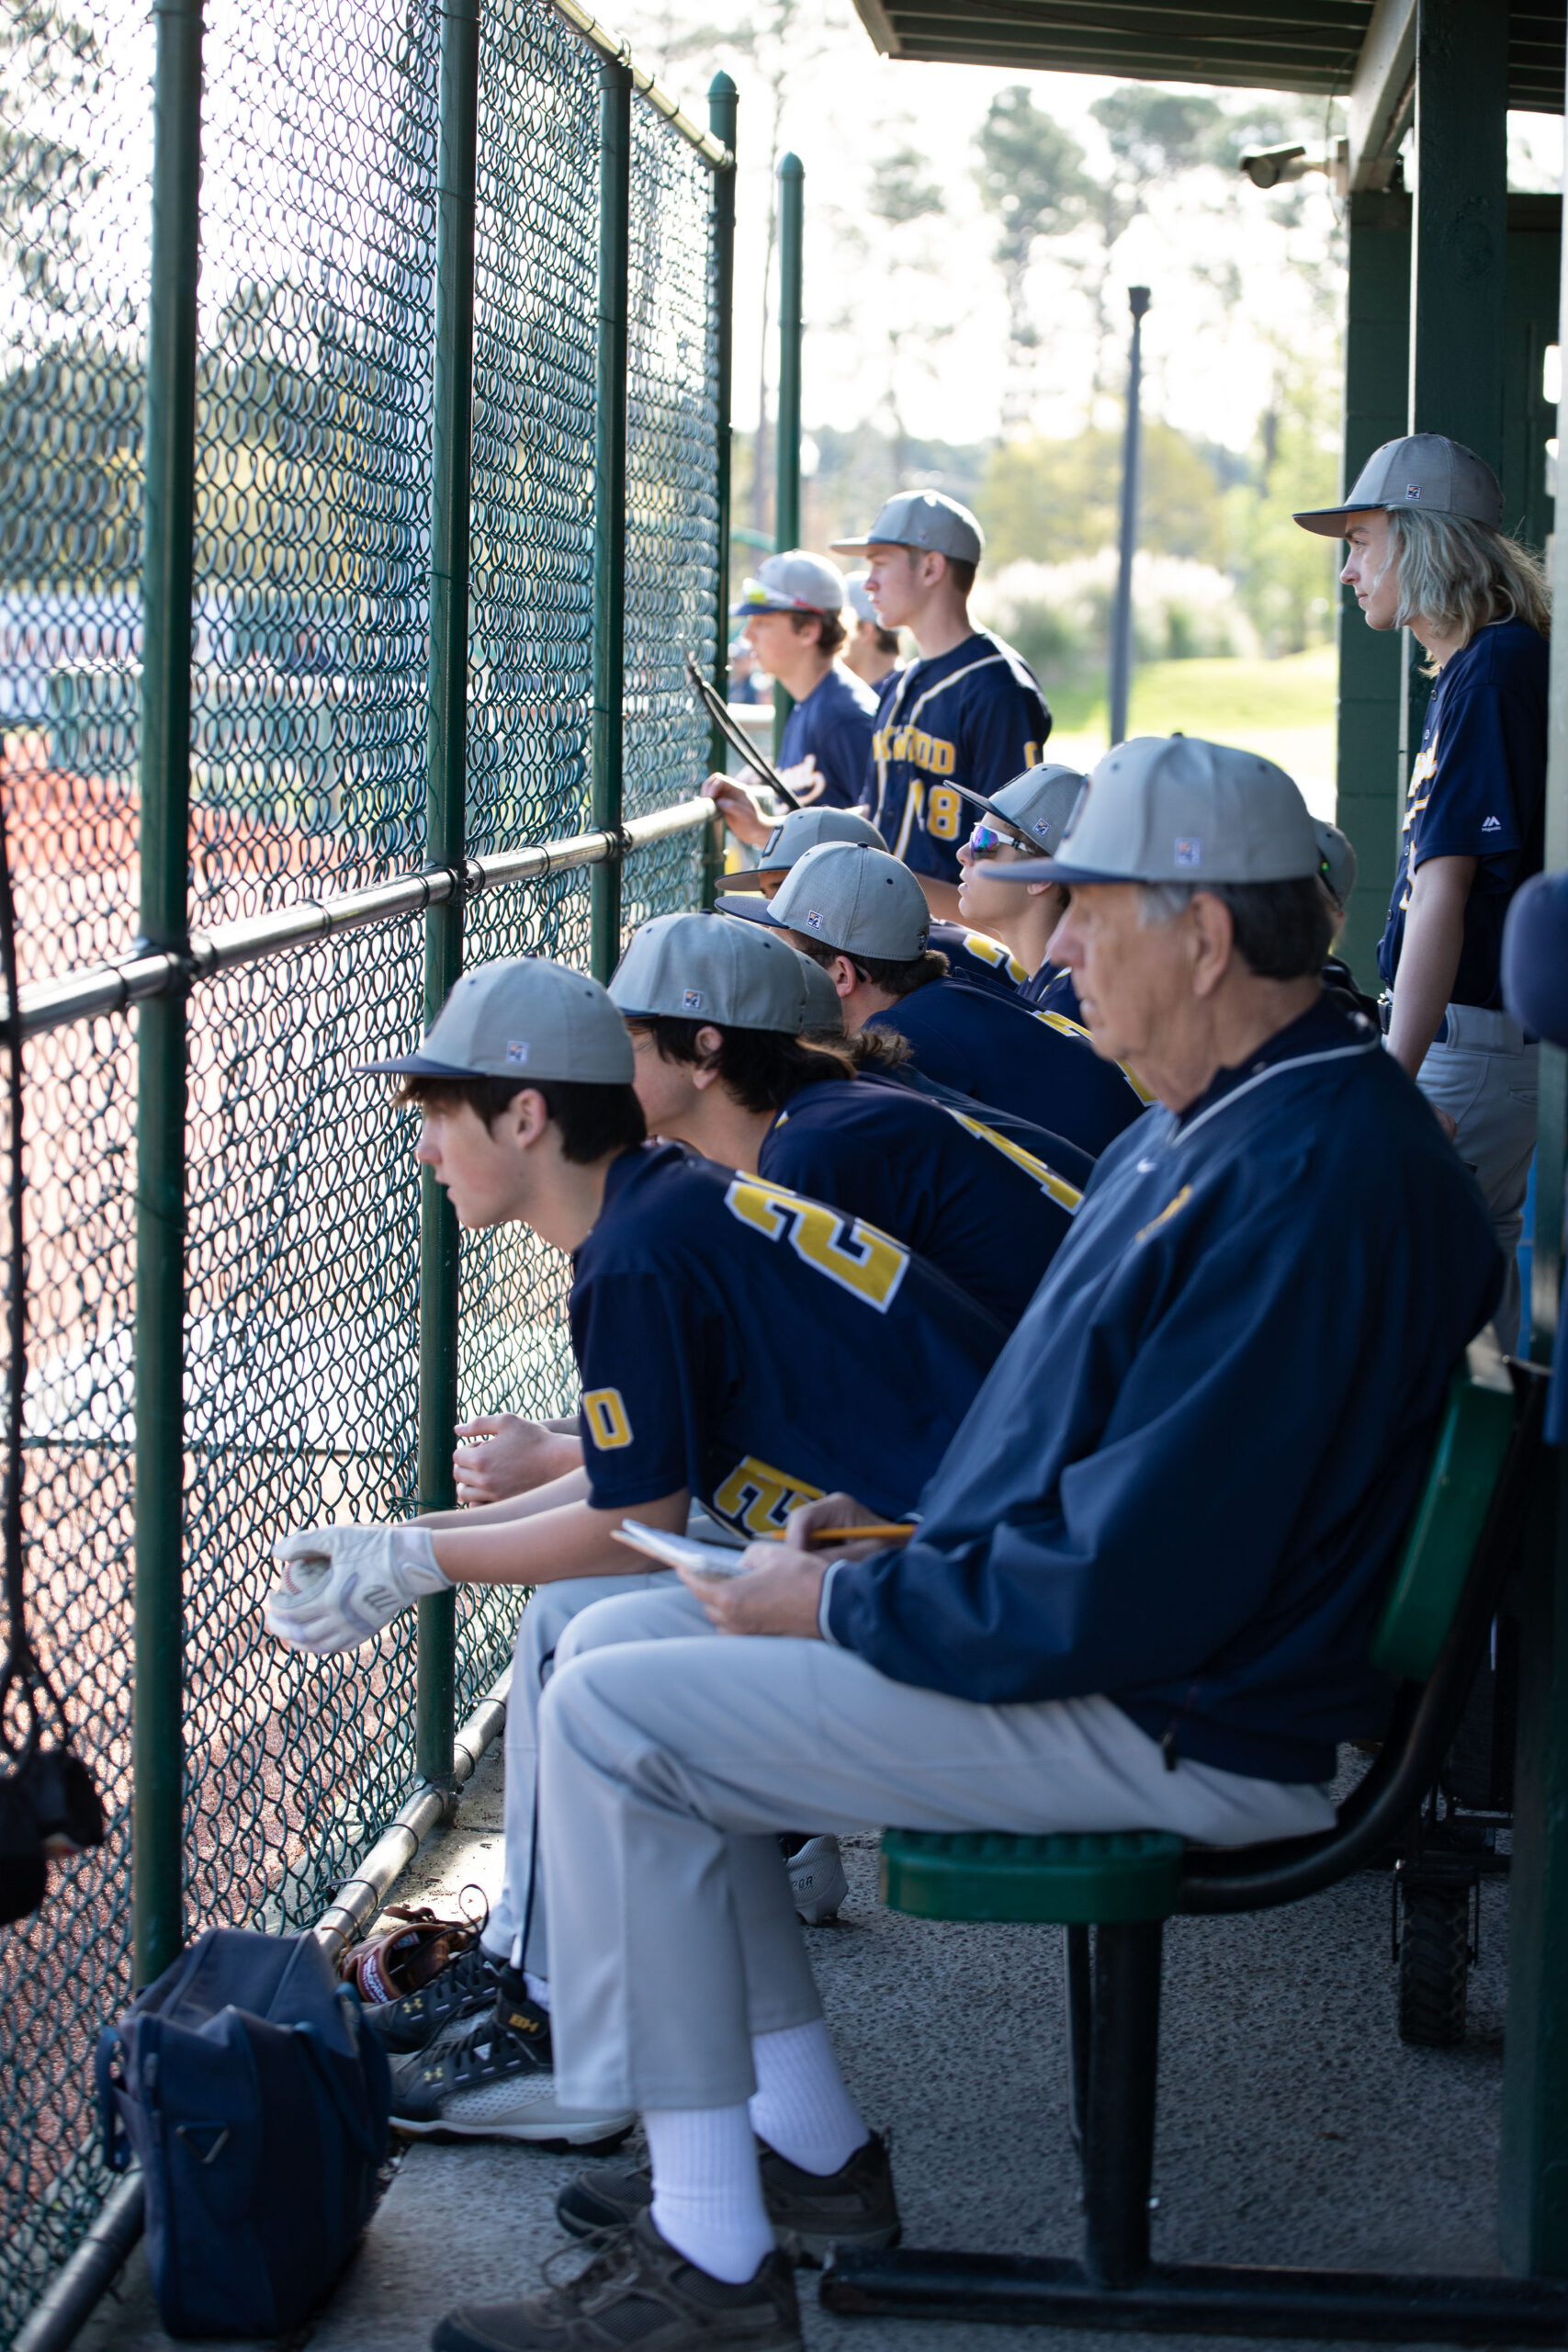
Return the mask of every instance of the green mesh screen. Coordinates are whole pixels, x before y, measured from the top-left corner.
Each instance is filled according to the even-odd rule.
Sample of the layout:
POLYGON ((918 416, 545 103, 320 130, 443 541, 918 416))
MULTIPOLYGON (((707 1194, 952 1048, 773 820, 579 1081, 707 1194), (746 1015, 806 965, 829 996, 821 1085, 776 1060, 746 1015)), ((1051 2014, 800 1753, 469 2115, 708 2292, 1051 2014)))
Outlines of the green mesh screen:
MULTIPOLYGON (((438 28, 434 0, 336 0, 289 17, 254 0, 209 0, 206 28, 192 717, 191 924, 205 929, 416 871, 424 860, 438 28)), ((321 1516, 398 1517, 416 1495, 418 1196, 411 1119, 353 1065, 419 1034, 423 924, 410 915, 197 980, 190 990, 186 1402, 186 1892, 187 1925, 308 1926, 413 1787, 413 1620, 406 1616, 375 1647, 321 1661, 284 1653, 260 1632, 271 1536, 321 1516)), ((142 457, 152 48, 143 0, 0 0, 0 768, 20 901, 25 985, 124 957, 136 939, 142 457)), ((0 2168, 0 2340, 7 2339, 89 2224, 104 2195, 89 2084, 96 2031, 129 2002, 136 1015, 75 1021, 27 1047, 31 1270, 26 1513, 43 1645, 115 1822, 106 1849, 60 1869, 44 1911, 0 1935, 0 2054, 8 2118, 0 2168)), ((541 0, 494 0, 481 32, 467 843, 478 854, 566 836, 589 823, 599 62, 541 0)), ((626 814, 688 796, 706 768, 706 736, 681 674, 686 649, 711 664, 716 624, 716 326, 708 167, 653 110, 633 101, 626 689, 626 814)), ((547 1415, 574 1408, 563 1259, 514 1230, 465 1239, 459 1408, 547 1415)), ((586 964, 589 876, 582 868, 475 896, 465 912, 466 961, 536 952, 586 964)), ((626 926, 698 896, 702 841, 690 831, 629 856, 622 878, 626 926)), ((522 1595, 459 1596, 458 1720, 506 1664, 522 1595)))

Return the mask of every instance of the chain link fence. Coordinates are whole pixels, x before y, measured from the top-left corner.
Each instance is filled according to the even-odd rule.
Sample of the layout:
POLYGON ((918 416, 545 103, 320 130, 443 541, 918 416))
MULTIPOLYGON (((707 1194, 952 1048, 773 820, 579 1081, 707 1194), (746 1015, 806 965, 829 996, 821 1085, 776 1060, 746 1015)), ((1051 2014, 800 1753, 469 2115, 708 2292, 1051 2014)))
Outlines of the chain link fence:
MULTIPOLYGON (((40 1643, 112 1816, 107 1845, 58 1869, 43 1912, 0 1933, 0 2046, 8 2126, 0 2170, 0 2339, 12 2335, 103 2202, 90 2086, 93 2039, 131 1996, 139 1023, 132 987, 103 973, 137 955, 154 42, 145 0, 0 0, 0 774, 17 868, 27 1045, 30 1271, 26 1515, 40 1643)), ((190 634, 189 924, 202 934, 420 875, 424 866, 434 709, 429 681, 442 35, 434 0, 333 0, 292 17, 254 0, 207 0, 190 634)), ((183 1591, 184 1933, 218 1921, 295 1931, 312 1923, 415 1785, 415 1643, 408 1617, 368 1649, 319 1661, 279 1650, 259 1626, 272 1534, 319 1517, 395 1518, 419 1502, 420 1214, 411 1123, 354 1064, 412 1041, 422 1025, 427 941, 412 886, 382 918, 273 951, 231 932, 223 969, 171 956, 148 987, 184 998, 186 1048, 183 1591)), ((591 828, 601 35, 577 6, 492 0, 479 27, 465 850, 484 860, 591 828)), ((637 74, 632 107, 623 818, 687 801, 708 764, 708 738, 681 672, 686 650, 715 670, 727 389, 718 373, 728 266, 714 204, 728 160, 637 74)), ((506 1230, 464 1238, 458 1331, 460 1413, 573 1409, 563 1260, 506 1230)), ((464 960, 537 953, 587 964, 590 876, 581 851, 467 898, 464 960)), ((706 828, 687 822, 623 856, 624 925, 700 897, 706 828)), ((467 1714, 509 1658, 518 1594, 460 1596, 454 1705, 467 1714)))

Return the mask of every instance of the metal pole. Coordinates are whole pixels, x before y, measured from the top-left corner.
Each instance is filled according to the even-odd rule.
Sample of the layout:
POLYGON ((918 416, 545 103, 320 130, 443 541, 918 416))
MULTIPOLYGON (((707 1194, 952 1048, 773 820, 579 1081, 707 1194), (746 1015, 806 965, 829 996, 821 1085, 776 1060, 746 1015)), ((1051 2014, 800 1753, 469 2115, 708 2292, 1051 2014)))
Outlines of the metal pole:
MULTIPOLYGON (((623 817, 623 736, 629 240, 629 189, 632 74, 626 63, 605 58, 600 67, 600 193, 595 466, 592 826, 614 831, 623 817)), ((594 868, 590 883, 590 967, 597 979, 607 982, 620 956, 621 871, 617 861, 594 868)))
MULTIPOLYGON (((801 375, 803 283, 804 167, 795 153, 787 153, 778 164, 780 287, 778 407, 777 411, 775 523, 777 547, 782 552, 798 546, 800 536, 801 375)), ((773 751, 776 758, 793 701, 776 681, 773 691, 773 751)))
MULTIPOLYGON (((441 21, 432 514, 432 562, 426 834, 426 863, 432 867, 460 865, 465 850, 467 720, 477 126, 479 31, 479 0, 444 0, 441 21)), ((456 1501, 451 1464, 457 1408, 459 1236, 451 1205, 426 1169, 422 1170, 418 1487, 422 1510, 450 1509, 456 1501)), ((455 1595, 438 1595, 418 1603, 415 1770, 425 1781, 449 1783, 453 1770, 456 1644, 455 1595)), ((462 903, 457 895, 426 911, 423 995, 426 1023, 433 1021, 462 968, 462 903)))
POLYGON ((1122 496, 1119 572, 1111 637, 1109 693, 1110 742, 1114 746, 1126 739, 1133 660, 1133 578, 1137 533, 1137 512, 1141 419, 1141 322, 1150 305, 1150 288, 1134 286, 1127 290, 1134 324, 1131 342, 1122 496))
MULTIPOLYGON (((183 1821, 182 1627, 186 1161, 186 998, 183 987, 141 1008, 138 1021, 136 1406, 133 1771, 133 1921, 135 1981, 153 1981, 175 1960, 183 1941, 183 1821)), ((143 540, 141 781, 141 928, 147 945, 183 956, 186 947, 197 355, 203 22, 201 0, 157 0, 143 540)))
MULTIPOLYGON (((734 164, 715 170, 713 177, 713 302, 715 307, 716 439, 716 487, 717 509, 715 658, 712 675, 716 691, 728 697, 732 462, 731 402, 732 396, 733 302, 736 176, 734 164)), ((732 79, 721 70, 708 88, 710 134, 735 155, 739 94, 732 79)), ((704 863, 704 903, 713 904, 721 862, 717 829, 709 827, 704 863)), ((710 729, 709 765, 713 771, 724 772, 729 749, 716 725, 710 729)))

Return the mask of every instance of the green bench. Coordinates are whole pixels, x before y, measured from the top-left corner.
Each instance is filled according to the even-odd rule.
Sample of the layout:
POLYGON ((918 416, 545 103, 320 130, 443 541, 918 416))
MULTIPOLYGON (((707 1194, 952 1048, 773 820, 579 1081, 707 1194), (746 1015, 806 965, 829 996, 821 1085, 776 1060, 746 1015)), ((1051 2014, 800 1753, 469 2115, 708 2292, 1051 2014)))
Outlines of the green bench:
POLYGON ((822 2279, 821 2301, 840 2315, 879 2314, 1163 2332, 1350 2339, 1568 2344, 1568 2285, 1557 2281, 1151 2263, 1149 2247, 1163 1922, 1178 1913, 1243 1912, 1281 1905, 1317 1893, 1384 1851, 1419 1806, 1452 1736, 1523 1530, 1544 1381, 1478 1341, 1452 1382, 1431 1464, 1372 1642, 1371 1657, 1400 1686, 1392 1724, 1375 1761, 1340 1807, 1334 1827, 1314 1838, 1235 1850, 1191 1849, 1165 1832, 1026 1837, 887 1830, 883 1838, 883 1891, 890 1907, 931 1919, 1056 1923, 1067 1931, 1068 2112, 1082 2165, 1085 2229, 1081 2260, 904 2249, 833 2256, 822 2279))

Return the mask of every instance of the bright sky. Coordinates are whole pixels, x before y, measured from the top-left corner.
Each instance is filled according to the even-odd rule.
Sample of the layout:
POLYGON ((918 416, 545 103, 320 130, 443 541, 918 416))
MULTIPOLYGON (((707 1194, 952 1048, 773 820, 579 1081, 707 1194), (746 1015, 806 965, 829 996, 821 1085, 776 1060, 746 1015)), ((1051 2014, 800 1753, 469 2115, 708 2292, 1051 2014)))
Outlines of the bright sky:
MULTIPOLYGON (((878 56, 848 0, 823 0, 804 11, 807 39, 820 45, 791 72, 782 136, 805 163, 807 213, 804 413, 807 425, 850 426, 876 413, 889 379, 889 327, 912 328, 899 362, 907 424, 913 433, 956 440, 987 439, 998 431, 1006 337, 1006 310, 992 252, 996 232, 973 184, 973 141, 996 91, 1028 79, 1037 102, 1081 141, 1092 167, 1105 151, 1089 105, 1115 85, 1102 78, 899 63, 878 56), (906 144, 919 149, 947 196, 947 216, 887 235, 863 210, 869 164, 877 154, 906 144), (898 252, 927 260, 925 270, 897 266, 898 252)), ((1155 295, 1144 338, 1151 406, 1176 425, 1241 449, 1249 444, 1282 349, 1331 366, 1339 281, 1331 269, 1336 204, 1321 174, 1270 197, 1213 172, 1135 222, 1112 256, 1116 286, 1146 281, 1155 295)), ((733 73, 741 91, 735 415, 742 428, 755 424, 766 202, 766 101, 754 65, 716 47, 709 58, 681 58, 669 68, 669 85, 704 121, 706 80, 720 62, 733 73)), ((1033 308, 1042 331, 1032 418, 1043 431, 1070 433, 1083 421, 1090 398, 1095 349, 1086 302, 1061 259, 1045 258, 1033 270, 1033 308)), ((619 20, 641 62, 660 72, 671 40, 699 22, 750 20, 746 0, 689 0, 623 8, 619 20)), ((1510 184, 1523 188, 1561 187, 1562 122, 1555 118, 1510 118, 1510 184)), ((1086 261, 1096 248, 1086 240, 1069 248, 1086 261)), ((1214 94, 1245 104, 1247 93, 1214 94)))

